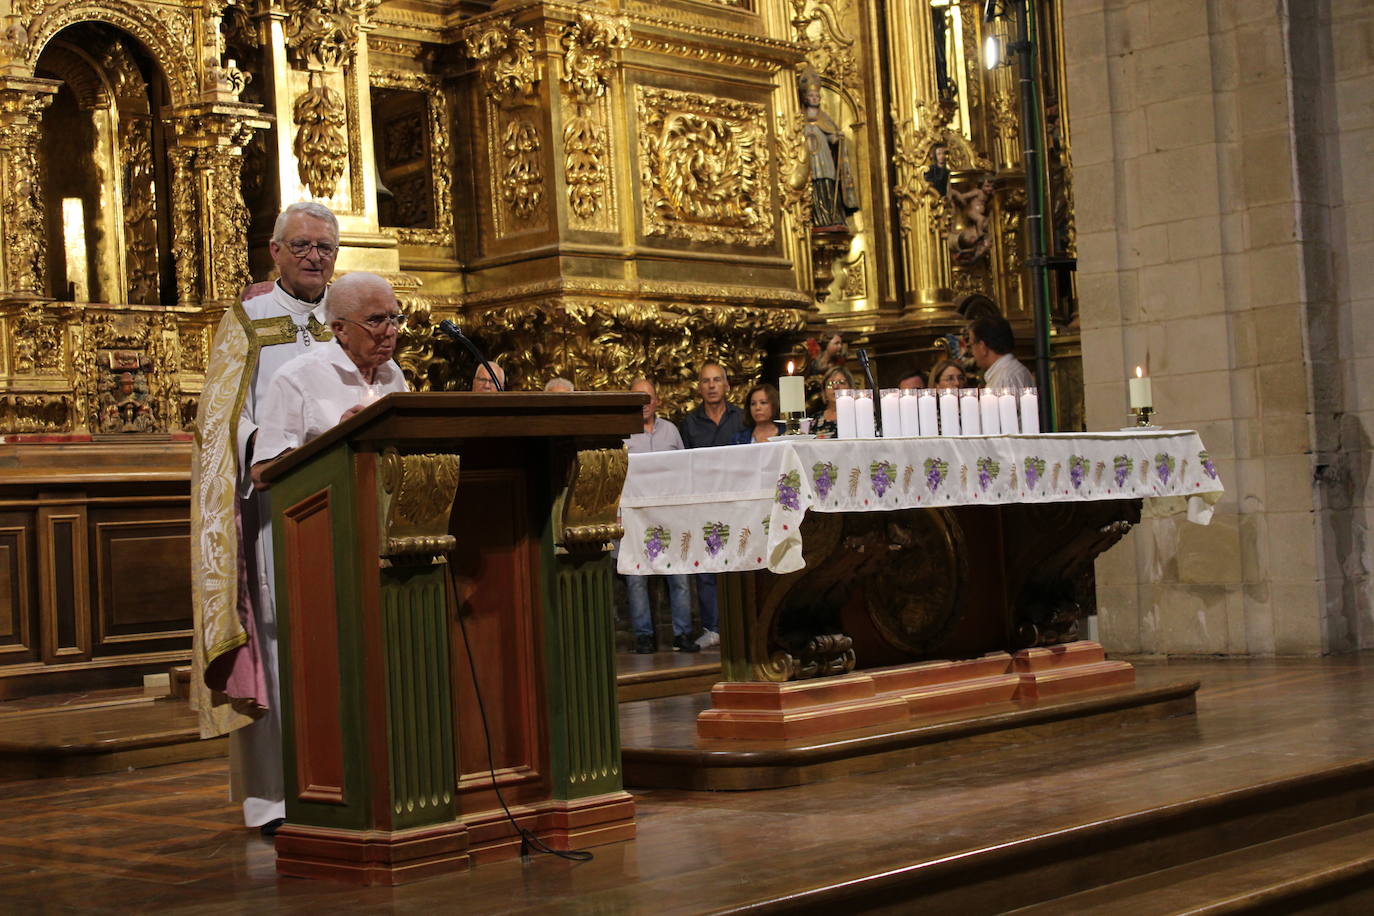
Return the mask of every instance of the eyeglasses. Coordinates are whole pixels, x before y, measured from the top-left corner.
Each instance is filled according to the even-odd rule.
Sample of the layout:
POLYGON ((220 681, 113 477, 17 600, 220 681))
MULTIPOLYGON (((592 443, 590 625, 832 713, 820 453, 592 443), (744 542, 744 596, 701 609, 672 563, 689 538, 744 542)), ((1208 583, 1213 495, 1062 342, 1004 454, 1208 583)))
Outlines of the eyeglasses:
POLYGON ((398 313, 393 314, 378 314, 367 317, 362 322, 347 318, 338 318, 338 320, 357 325, 375 336, 383 333, 392 328, 400 329, 405 323, 405 315, 398 313))
POLYGON ((321 258, 330 259, 334 257, 338 250, 338 246, 329 242, 314 242, 302 239, 297 239, 286 243, 287 248, 294 257, 305 258, 313 248, 321 258))
POLYGON ((847 381, 841 377, 836 377, 826 383, 826 386, 832 389, 838 389, 852 387, 852 383, 847 381))

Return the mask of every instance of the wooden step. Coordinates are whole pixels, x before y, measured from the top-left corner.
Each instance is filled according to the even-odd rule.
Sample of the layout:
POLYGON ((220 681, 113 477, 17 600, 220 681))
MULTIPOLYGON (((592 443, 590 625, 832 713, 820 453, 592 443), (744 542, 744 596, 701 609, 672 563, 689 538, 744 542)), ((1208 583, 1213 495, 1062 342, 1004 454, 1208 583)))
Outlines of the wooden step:
POLYGON ((1084 914, 1220 913, 1371 912, 1362 899, 1374 885, 1374 820, 1363 812, 1374 811, 1374 757, 1170 804, 981 846, 847 880, 792 888, 783 898, 756 901, 751 911, 781 913, 824 912, 915 912, 961 914, 1084 914), (1172 884, 1180 885, 1177 898, 1169 896, 1172 884))
POLYGON ((1371 904, 1364 912, 1374 912, 1374 815, 1361 816, 1133 878, 1012 911, 1019 916, 1046 916, 1065 913, 1089 916, 1171 916, 1234 913, 1270 909, 1281 912, 1305 911, 1329 898, 1371 904))
POLYGON ((200 740, 197 716, 184 701, 165 697, 146 697, 127 690, 83 694, 71 701, 44 706, 31 702, 0 709, 0 779, 7 780, 87 775, 226 755, 227 738, 200 740))

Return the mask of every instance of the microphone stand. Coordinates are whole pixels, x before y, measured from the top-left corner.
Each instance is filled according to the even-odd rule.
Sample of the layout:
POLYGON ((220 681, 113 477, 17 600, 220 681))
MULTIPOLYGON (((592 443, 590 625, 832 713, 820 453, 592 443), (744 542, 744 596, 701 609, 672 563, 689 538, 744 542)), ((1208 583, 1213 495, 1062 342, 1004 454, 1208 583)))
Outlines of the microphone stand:
POLYGON ((490 380, 498 392, 506 390, 481 351, 461 330, 456 324, 447 318, 438 325, 438 329, 447 336, 463 345, 467 350, 481 365, 486 371, 490 380))
POLYGON ((875 430, 878 437, 883 435, 881 411, 876 409, 879 402, 879 394, 871 368, 869 356, 865 348, 858 348, 857 353, 866 382, 870 390, 875 408, 874 412, 875 430))

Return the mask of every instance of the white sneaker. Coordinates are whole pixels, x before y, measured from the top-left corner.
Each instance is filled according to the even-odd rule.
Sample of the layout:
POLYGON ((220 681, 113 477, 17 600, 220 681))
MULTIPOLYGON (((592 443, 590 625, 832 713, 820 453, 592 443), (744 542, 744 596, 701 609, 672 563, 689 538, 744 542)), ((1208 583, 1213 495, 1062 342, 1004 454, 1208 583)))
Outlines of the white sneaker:
POLYGON ((720 638, 718 632, 711 630, 705 630, 701 636, 697 639, 697 645, 704 649, 718 647, 720 644, 720 638))

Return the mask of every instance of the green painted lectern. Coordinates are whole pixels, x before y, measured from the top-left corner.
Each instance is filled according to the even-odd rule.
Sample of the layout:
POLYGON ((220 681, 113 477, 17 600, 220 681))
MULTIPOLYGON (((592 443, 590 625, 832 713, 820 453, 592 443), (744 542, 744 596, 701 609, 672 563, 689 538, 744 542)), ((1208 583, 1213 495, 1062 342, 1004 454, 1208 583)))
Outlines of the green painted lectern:
POLYGON ((394 884, 516 853, 520 840, 498 801, 494 782, 518 823, 555 848, 575 848, 633 837, 635 803, 622 787, 615 693, 611 569, 604 550, 617 531, 614 514, 627 463, 620 438, 641 429, 642 394, 395 393, 273 464, 268 471, 274 529, 288 821, 275 837, 279 873, 305 877, 330 877, 365 884, 394 884))

